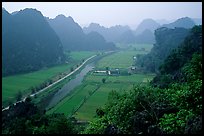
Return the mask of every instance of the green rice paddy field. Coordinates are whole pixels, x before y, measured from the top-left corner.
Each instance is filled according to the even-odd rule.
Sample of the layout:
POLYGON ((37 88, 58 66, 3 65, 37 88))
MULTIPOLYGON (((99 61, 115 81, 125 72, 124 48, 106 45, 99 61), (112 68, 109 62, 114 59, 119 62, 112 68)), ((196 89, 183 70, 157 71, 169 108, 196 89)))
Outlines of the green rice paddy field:
MULTIPOLYGON (((119 76, 99 75, 92 73, 94 72, 89 72, 89 73, 84 79, 82 85, 79 86, 74 89, 70 95, 69 95, 47 112, 48 114, 53 113, 63 113, 67 116, 71 115, 82 121, 89 121, 93 119, 96 114, 96 109, 104 105, 106 102, 108 98, 109 93, 113 90, 123 93, 125 90, 129 90, 133 88, 134 85, 142 83, 147 83, 156 75, 152 74, 135 74, 123 76, 119 76), (101 83, 103 78, 107 79, 106 80, 105 83, 101 83)), ((107 67, 112 68, 126 68, 130 67, 133 63, 133 61, 132 57, 137 54, 140 53, 144 53, 146 52, 138 51, 134 51, 129 49, 125 51, 121 51, 105 57, 98 61, 96 65, 96 69, 105 68, 107 67)))
POLYGON ((112 55, 105 57, 98 62, 97 67, 100 68, 107 68, 105 67, 114 68, 126 68, 130 67, 133 63, 133 56, 140 53, 144 53, 143 52, 137 51, 121 51, 117 53, 115 53, 112 55))
MULTIPOLYGON (((93 119, 96 114, 95 112, 98 107, 104 106, 108 98, 109 93, 113 90, 123 93, 125 89, 126 90, 132 89, 133 85, 143 83, 148 83, 154 76, 154 74, 139 74, 111 76, 109 75, 98 75, 93 73, 93 71, 87 74, 84 79, 82 84, 71 91, 72 92, 68 95, 57 104, 46 112, 47 114, 54 113, 63 113, 67 116, 73 116, 80 120, 85 121, 89 121, 93 119), (104 77, 106 79, 105 83, 101 83, 104 77)), ((7 104, 10 102, 15 102, 15 97, 20 90, 24 95, 30 94, 32 90, 28 90, 33 86, 37 86, 45 81, 54 77, 58 75, 63 72, 69 72, 71 67, 72 67, 81 61, 97 53, 98 52, 90 52, 84 51, 82 52, 71 52, 69 55, 72 61, 72 63, 65 64, 50 68, 30 73, 12 76, 2 78, 2 100, 3 104, 7 104)), ((137 54, 143 54, 148 52, 135 50, 136 45, 132 45, 125 50, 114 53, 103 58, 96 63, 96 69, 105 69, 106 67, 113 68, 126 69, 131 66, 134 62, 133 57, 137 54)), ((40 95, 47 95, 53 89, 51 89, 40 95)), ((146 45, 144 49, 149 50, 151 45, 146 45)))
POLYGON ((96 108, 100 108, 99 107, 104 105, 107 100, 109 92, 113 90, 120 92, 122 92, 126 90, 132 89, 133 85, 134 85, 147 82, 147 79, 150 80, 155 76, 152 74, 148 75, 140 74, 136 74, 128 76, 99 76, 91 74, 87 76, 83 82, 83 84, 78 87, 73 91, 72 95, 68 96, 55 106, 55 107, 48 111, 48 115, 50 113, 63 113, 67 116, 71 115, 82 103, 82 105, 73 115, 79 120, 87 121, 92 120, 95 115, 96 108), (102 78, 106 78, 106 82, 102 84, 102 78), (83 103, 85 97, 87 98, 85 102, 83 103))
POLYGON ((72 52, 70 53, 70 57, 75 61, 70 64, 64 64, 57 66, 41 70, 29 73, 11 76, 5 77, 2 78, 2 104, 5 106, 11 103, 15 102, 17 93, 20 91, 22 92, 23 96, 25 96, 31 93, 31 92, 30 88, 33 87, 37 86, 41 84, 47 80, 55 77, 61 73, 64 72, 70 72, 70 68, 77 64, 78 63, 83 59, 85 59, 95 54, 96 54, 96 52, 82 51, 80 52, 72 52))
MULTIPOLYGON (((126 68, 130 67, 133 63, 134 62, 133 57, 134 56, 136 56, 136 54, 145 54, 150 51, 153 46, 154 45, 148 44, 129 44, 131 45, 126 45, 126 47, 127 49, 116 53, 112 55, 105 57, 98 62, 97 67, 100 68, 107 68, 105 67, 114 68, 126 68), (141 51, 138 49, 140 49, 143 48, 145 49, 145 51, 141 51), (134 50, 137 49, 139 50, 134 50)), ((123 46, 125 45, 117 44, 118 47, 123 46)))

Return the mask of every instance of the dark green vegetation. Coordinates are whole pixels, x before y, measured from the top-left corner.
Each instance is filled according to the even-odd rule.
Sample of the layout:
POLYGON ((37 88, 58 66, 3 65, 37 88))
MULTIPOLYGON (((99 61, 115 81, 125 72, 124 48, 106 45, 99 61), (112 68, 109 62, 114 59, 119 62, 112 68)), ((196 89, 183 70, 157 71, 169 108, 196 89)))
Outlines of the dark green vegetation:
POLYGON ((2 134, 72 134, 77 133, 78 129, 77 131, 74 126, 74 121, 76 120, 70 119, 72 118, 68 119, 62 114, 57 114, 45 115, 45 111, 43 111, 39 110, 37 106, 33 104, 33 103, 30 97, 26 98, 25 102, 18 103, 16 106, 13 106, 8 110, 2 112, 2 134))
POLYGON ((177 28, 171 29, 163 27, 156 30, 155 29, 155 34, 156 42, 153 47, 150 53, 146 55, 137 55, 136 65, 140 67, 146 71, 155 72, 157 72, 159 67, 163 62, 165 58, 169 55, 171 51, 177 47, 178 47, 179 44, 183 42, 184 38, 188 35, 189 31, 188 29, 182 28, 177 28))
POLYGON ((151 85, 141 86, 137 86, 132 89, 121 94, 115 91, 109 94, 109 98, 107 103, 105 107, 98 109, 97 113, 98 117, 94 121, 90 122, 90 125, 82 133, 97 134, 166 134, 201 134, 203 130, 202 129, 202 56, 201 52, 202 48, 202 26, 196 26, 191 29, 190 33, 185 39, 176 51, 172 51, 169 55, 165 60, 163 64, 159 74, 154 78, 153 83, 157 81, 154 80, 161 76, 166 76, 169 78, 162 78, 157 82, 158 86, 169 81, 171 81, 168 86, 162 89, 151 85), (167 75, 167 73, 173 72, 171 71, 181 73, 179 79, 186 79, 184 80, 175 80, 173 83, 172 75, 174 74, 167 75), (182 55, 175 62, 171 57, 177 55, 182 55), (173 63, 177 63, 178 67, 170 68, 173 63), (170 78, 169 80, 166 79, 170 78))
MULTIPOLYGON (((192 61, 199 61, 200 58, 201 60, 202 48, 202 26, 196 26, 192 28, 189 34, 185 39, 183 43, 178 46, 178 48, 176 48, 170 52, 170 53, 166 59, 165 59, 163 64, 159 67, 159 73, 152 82, 155 85, 153 86, 166 87, 171 83, 176 82, 184 82, 188 80, 190 79, 188 78, 193 78, 193 75, 192 77, 184 76, 186 72, 193 72, 187 69, 192 67, 188 66, 186 66, 188 62, 192 59, 192 61)), ((201 69, 202 68, 202 64, 195 64, 194 69, 194 71, 196 67, 201 69)), ((201 75, 197 75, 199 76, 194 77, 194 80, 198 78, 201 79, 201 75)), ((197 69, 196 74, 198 74, 199 70, 200 69, 197 69)), ((197 62, 193 62, 191 63, 195 63, 197 62)), ((195 73, 191 73, 192 75, 195 73)))
POLYGON ((63 62, 65 58, 63 51, 62 45, 59 38, 40 12, 34 9, 28 9, 22 10, 17 13, 13 15, 8 13, 6 10, 2 9, 2 67, 2 72, 3 76, 12 75, 19 73, 29 72, 41 69, 43 67, 49 67, 63 62))
POLYGON ((55 31, 61 40, 63 46, 65 50, 77 51, 86 50, 90 51, 91 50, 112 50, 116 49, 114 44, 112 43, 107 43, 103 37, 103 36, 96 32, 93 32, 85 35, 82 29, 72 18, 73 17, 66 17, 63 15, 58 15, 56 18, 52 19, 47 19, 47 20, 51 26, 55 31))
MULTIPOLYGON (((98 52, 95 62, 97 62, 94 70, 86 75, 82 84, 73 89, 69 94, 65 93, 66 97, 58 101, 54 107, 47 109, 49 102, 54 98, 54 94, 64 86, 69 81, 76 76, 75 74, 37 95, 15 105, 11 105, 9 109, 2 111, 2 133, 5 134, 74 134, 78 133, 87 134, 198 134, 202 133, 202 37, 202 26, 196 26, 190 29, 195 24, 188 18, 182 18, 168 25, 169 28, 164 27, 156 29, 159 25, 154 22, 152 26, 146 25, 149 29, 143 28, 142 33, 147 33, 137 39, 143 44, 142 38, 149 33, 150 37, 155 28, 155 37, 156 43, 149 54, 150 46, 146 49, 147 44, 139 45, 135 44, 135 35, 129 28, 121 26, 113 27, 106 30, 110 32, 109 38, 113 38, 120 49, 116 52, 111 52, 109 57, 106 53, 98 52), (100 60, 99 59, 102 55, 106 56, 100 60), (178 26, 186 28, 173 28, 178 26), (112 34, 117 37, 111 37, 112 34), (148 72, 155 72, 156 74, 148 72)), ((80 46, 84 50, 113 50, 106 46, 105 38, 96 32, 90 32, 86 36, 76 22, 70 17, 59 16, 57 17, 70 23, 67 31, 74 31, 72 32, 67 32, 68 37, 64 37, 58 38, 45 19, 39 11, 27 9, 11 14, 3 10, 3 36, 7 35, 11 30, 14 36, 19 36, 19 40, 12 40, 12 36, 9 40, 4 37, 3 44, 7 39, 8 45, 12 44, 13 46, 4 46, 7 52, 3 52, 4 56, 9 50, 15 51, 14 45, 19 45, 16 54, 8 56, 15 58, 20 56, 25 47, 29 54, 34 48, 29 48, 33 43, 42 56, 48 57, 46 45, 51 44, 46 38, 52 38, 53 42, 56 46, 56 52, 51 52, 58 55, 53 62, 41 62, 39 69, 43 68, 43 70, 26 74, 12 76, 3 78, 3 88, 11 89, 13 91, 3 91, 3 100, 20 100, 28 94, 33 93, 45 87, 55 81, 61 78, 84 62, 87 57, 96 52, 75 52, 71 51, 63 52, 59 39, 64 42, 64 47, 67 46, 66 50, 79 50, 74 45, 80 46), (41 27, 49 28, 49 33, 47 37, 44 28, 41 27), (17 31, 13 30, 14 22, 17 24, 17 31), (21 17, 23 20, 13 21, 14 18, 21 17), (20 24, 24 24, 26 30, 19 32, 24 27, 20 24), (36 24, 37 28, 31 32, 27 31, 34 28, 36 24), (29 39, 29 34, 34 35, 33 39, 29 39), (23 21, 24 15, 30 19, 23 21), (62 64, 55 67, 46 68, 57 64, 62 64), (40 29, 44 35, 38 35, 40 29), (20 36, 24 36, 28 39, 21 39, 20 36), (41 21, 33 19, 40 17, 41 21), (82 45, 81 41, 85 42, 87 45, 82 45), (25 23, 31 21, 29 25, 25 23), (47 26, 41 26, 40 23, 47 26), (8 23, 8 27, 4 26, 8 23), (32 27, 29 27, 31 23, 32 27)), ((37 70, 30 65, 27 65, 26 61, 30 56, 25 52, 26 55, 22 57, 22 63, 29 67, 30 69, 25 68, 25 72, 37 70)), ((35 54, 32 54, 31 58, 35 58, 35 54)), ((147 42, 148 37, 143 39, 147 42)), ((38 53, 36 50, 32 52, 38 53)), ((90 63, 95 61, 92 59, 90 63)), ((16 71, 20 73, 24 71, 16 71)), ((12 103, 7 101, 7 104, 12 103)))

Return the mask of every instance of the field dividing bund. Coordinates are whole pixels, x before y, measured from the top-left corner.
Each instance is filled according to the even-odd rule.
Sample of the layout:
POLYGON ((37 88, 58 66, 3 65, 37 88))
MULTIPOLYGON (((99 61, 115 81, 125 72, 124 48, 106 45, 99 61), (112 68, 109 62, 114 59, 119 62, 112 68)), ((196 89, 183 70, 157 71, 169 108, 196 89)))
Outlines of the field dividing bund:
POLYGON ((63 113, 67 116, 69 116, 74 115, 78 120, 85 121, 89 121, 93 119, 96 113, 95 110, 101 106, 104 106, 105 102, 107 101, 108 95, 112 90, 123 93, 125 89, 126 90, 132 89, 133 85, 139 84, 142 83, 147 83, 146 80, 151 80, 154 76, 153 74, 147 75, 141 74, 137 74, 126 76, 100 76, 89 74, 84 80, 82 85, 81 85, 77 87, 72 91, 73 93, 65 98, 54 107, 50 110, 48 110, 47 114, 54 113, 63 113), (102 78, 106 79, 106 83, 102 83, 102 78), (94 93, 92 92, 95 91, 94 93))
MULTIPOLYGON (((104 105, 107 101, 109 93, 113 90, 119 92, 119 93, 123 93, 125 90, 129 90, 132 89, 133 86, 141 83, 145 83, 143 82, 144 79, 148 79, 151 80, 154 76, 155 75, 134 74, 135 75, 125 76, 109 76, 104 84, 102 82, 100 88, 87 100, 84 104, 74 115, 78 120, 87 121, 89 121, 93 119, 96 114, 96 109, 100 107, 103 107, 104 105), (128 80, 129 78, 130 80, 130 81, 128 80)), ((102 75, 101 78, 103 78, 102 75)), ((89 82, 91 83, 90 80, 89 82)), ((146 83, 148 82, 144 82, 146 83)))
POLYGON ((133 86, 143 84, 148 84, 153 78, 156 74, 144 74, 142 73, 128 74, 128 70, 134 63, 133 57, 139 54, 146 54, 152 45, 145 45, 149 49, 141 50, 135 50, 134 44, 125 50, 120 51, 104 57, 96 62, 95 70, 106 70, 108 66, 108 68, 114 70, 119 68, 120 72, 126 71, 126 74, 112 75, 94 73, 93 71, 89 72, 85 77, 81 85, 72 90, 72 93, 71 93, 51 109, 46 112, 47 114, 54 113, 63 113, 67 116, 74 116, 77 120, 82 121, 89 121, 93 119, 96 115, 96 109, 103 106, 107 101, 109 93, 114 90, 120 93, 124 93, 124 91, 127 91, 133 88, 133 86), (102 79, 106 80, 103 84, 102 79))
POLYGON ((109 93, 113 90, 120 91, 124 90, 121 88, 127 88, 124 86, 128 86, 123 84, 122 85, 119 83, 117 84, 109 84, 103 85, 88 99, 84 104, 74 115, 78 120, 84 121, 88 121, 92 119, 94 118, 92 117, 94 117, 96 113, 96 109, 102 106, 104 106, 104 105, 106 102, 108 98, 109 93))
POLYGON ((81 85, 75 88, 72 94, 68 96, 55 106, 55 107, 48 111, 48 114, 53 112, 56 113, 62 113, 62 112, 66 114, 64 115, 68 115, 67 116, 71 114, 76 108, 77 107, 79 106, 82 101, 86 99, 86 97, 88 97, 96 88, 97 90, 97 86, 91 85, 90 85, 84 84, 86 85, 81 85))

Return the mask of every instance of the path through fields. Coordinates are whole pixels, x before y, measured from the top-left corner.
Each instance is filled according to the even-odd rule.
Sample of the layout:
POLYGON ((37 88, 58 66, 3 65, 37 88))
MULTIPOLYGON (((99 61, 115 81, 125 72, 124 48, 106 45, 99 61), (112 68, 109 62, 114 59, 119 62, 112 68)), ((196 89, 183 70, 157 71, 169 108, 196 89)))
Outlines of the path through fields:
MULTIPOLYGON (((35 93, 30 95, 30 97, 32 97, 42 92, 56 84, 68 77, 75 73, 77 71, 84 65, 85 65, 86 62, 93 58, 97 56, 98 55, 94 55, 92 56, 87 59, 78 67, 68 74, 62 78, 56 81, 44 88, 35 93)), ((12 104, 16 105, 18 103, 23 102, 21 101, 26 101, 24 100, 28 97, 25 97, 23 100, 19 101, 16 102, 12 104)), ((9 109, 9 106, 3 109, 1 110, 3 111, 9 109)))

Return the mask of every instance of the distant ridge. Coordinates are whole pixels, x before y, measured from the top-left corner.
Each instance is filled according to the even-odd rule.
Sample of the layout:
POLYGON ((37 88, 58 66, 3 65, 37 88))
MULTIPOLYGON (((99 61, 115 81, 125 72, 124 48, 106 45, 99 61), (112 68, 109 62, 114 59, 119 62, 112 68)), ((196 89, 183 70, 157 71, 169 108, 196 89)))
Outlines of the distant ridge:
POLYGON ((79 24, 75 22, 73 18, 69 16, 70 17, 67 17, 61 14, 61 15, 56 16, 54 19, 50 19, 48 18, 47 20, 52 28, 53 28, 59 37, 65 50, 75 51, 86 50, 112 50, 116 49, 115 45, 112 43, 107 43, 103 36, 98 33, 85 34, 79 24))
POLYGON ((192 28, 195 24, 193 20, 191 18, 187 17, 182 17, 184 18, 180 18, 175 21, 171 23, 162 25, 162 27, 173 28, 177 27, 188 28, 192 28))

